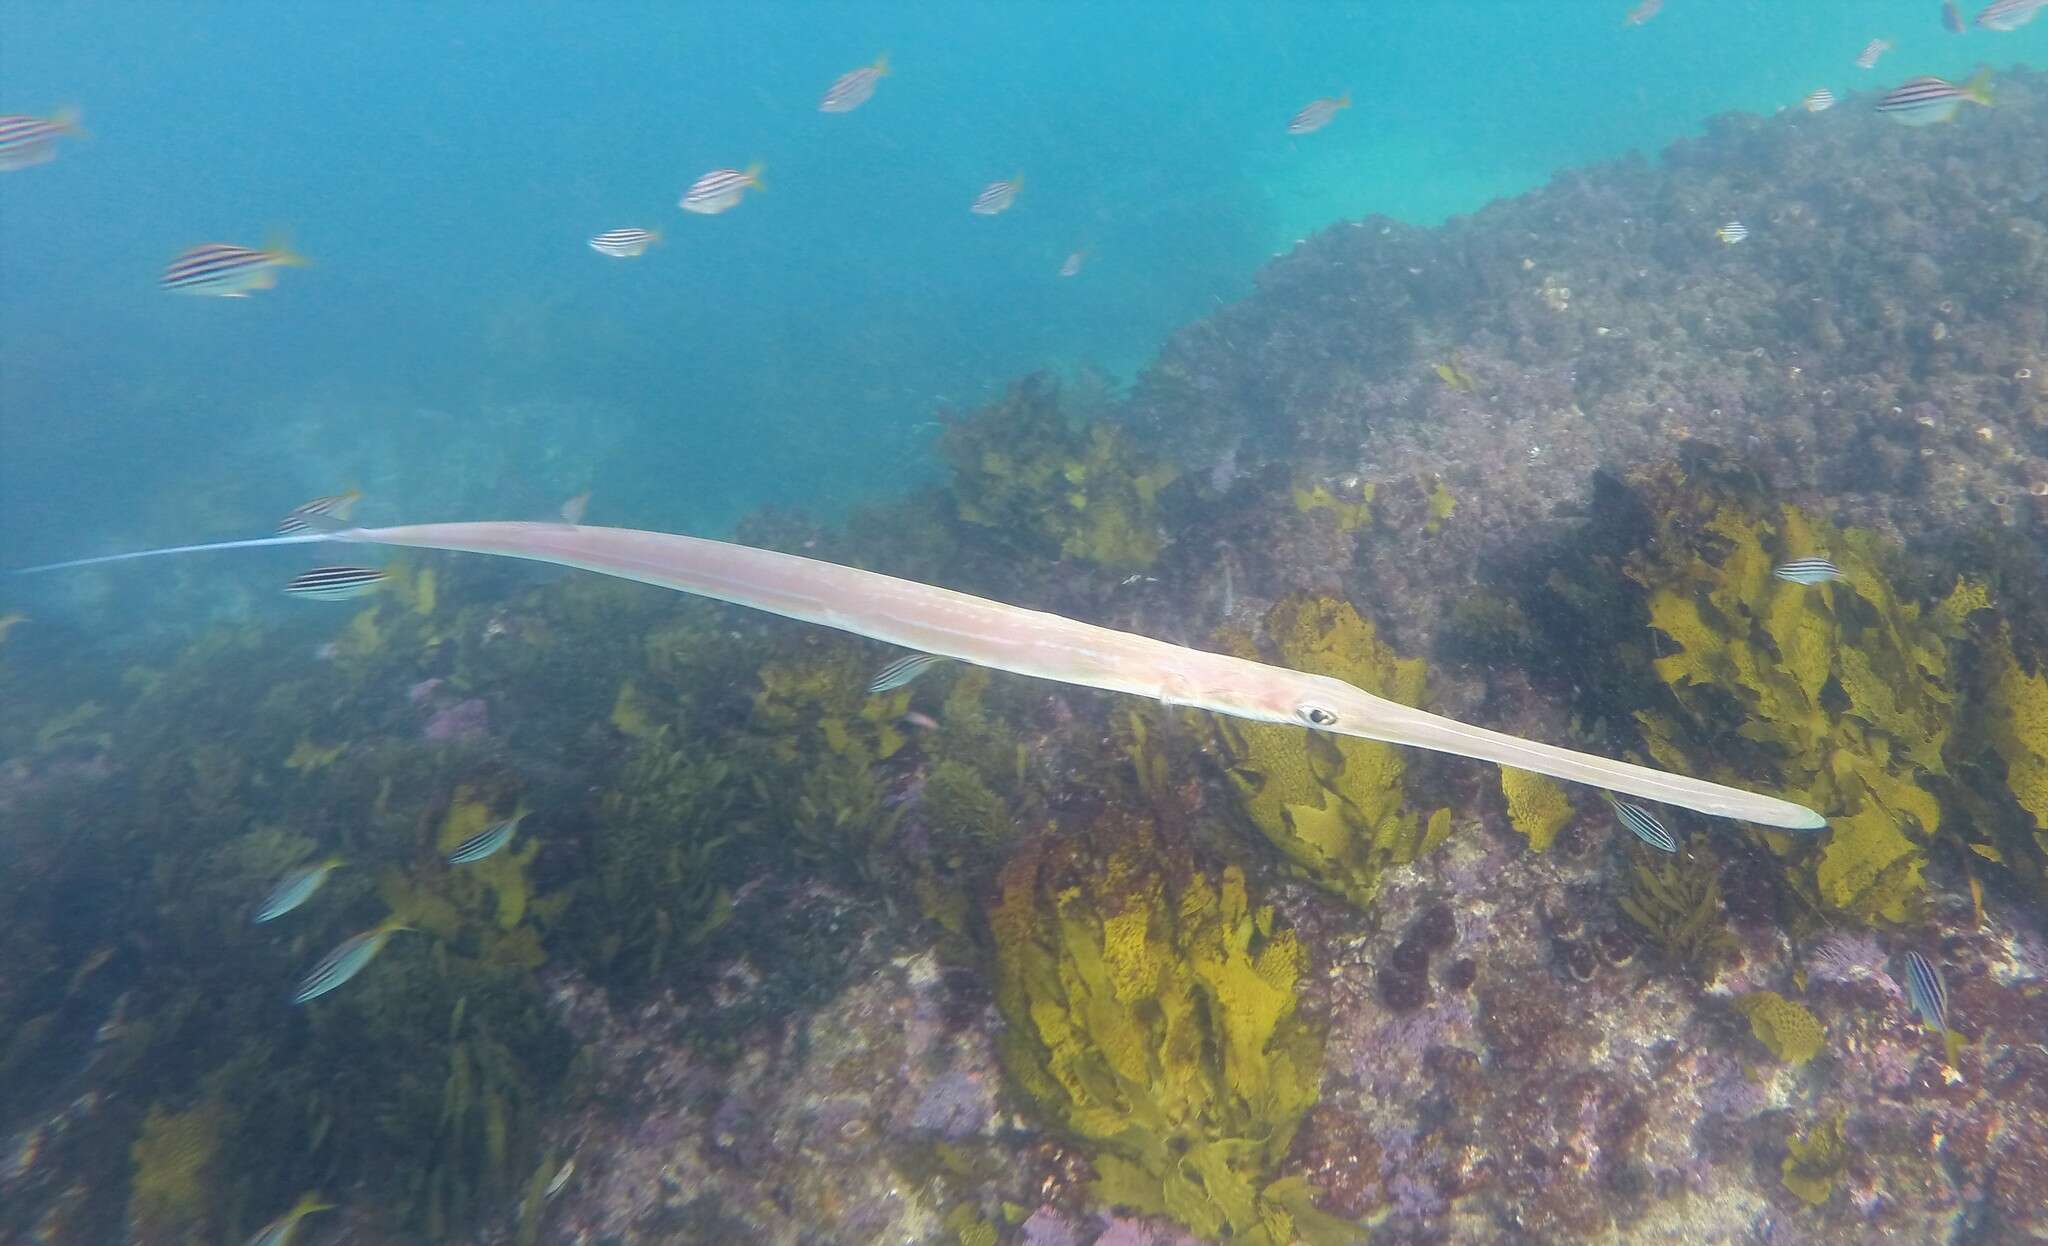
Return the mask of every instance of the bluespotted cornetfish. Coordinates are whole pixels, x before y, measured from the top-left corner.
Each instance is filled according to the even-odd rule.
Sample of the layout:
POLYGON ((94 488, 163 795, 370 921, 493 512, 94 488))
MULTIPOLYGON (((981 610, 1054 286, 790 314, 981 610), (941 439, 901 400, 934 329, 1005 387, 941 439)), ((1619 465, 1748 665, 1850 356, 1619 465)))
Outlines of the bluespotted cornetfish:
POLYGON ((1150 698, 1164 704, 1432 750, 1522 769, 1713 815, 1786 829, 1819 830, 1826 819, 1797 803, 1479 728, 1372 695, 1341 680, 1195 649, 905 579, 774 551, 701 538, 646 531, 532 522, 481 522, 350 529, 128 553, 28 569, 44 571, 175 553, 332 540, 504 556, 571 567, 700 595, 860 635, 915 651, 1018 674, 1150 698))

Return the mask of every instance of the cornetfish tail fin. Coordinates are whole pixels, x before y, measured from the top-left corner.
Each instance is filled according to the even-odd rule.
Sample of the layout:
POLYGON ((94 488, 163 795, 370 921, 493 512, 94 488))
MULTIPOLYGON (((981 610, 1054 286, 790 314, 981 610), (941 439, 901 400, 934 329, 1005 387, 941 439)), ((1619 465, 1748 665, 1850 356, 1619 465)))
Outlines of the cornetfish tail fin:
POLYGON ((231 541, 158 548, 78 559, 14 569, 7 574, 23 575, 171 555, 243 548, 303 544, 349 539, 338 530, 314 532, 231 541))

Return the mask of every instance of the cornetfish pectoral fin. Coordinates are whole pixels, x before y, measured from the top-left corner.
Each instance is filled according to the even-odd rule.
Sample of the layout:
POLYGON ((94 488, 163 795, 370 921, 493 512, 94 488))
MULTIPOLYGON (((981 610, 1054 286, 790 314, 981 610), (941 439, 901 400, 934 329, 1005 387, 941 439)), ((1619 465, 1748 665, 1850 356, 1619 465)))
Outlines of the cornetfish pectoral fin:
POLYGON ((1338 732, 1492 762, 1717 816, 1793 830, 1817 830, 1826 827, 1826 818, 1807 807, 1782 799, 1547 744, 1467 724, 1374 697, 1376 707, 1368 722, 1349 717, 1331 729, 1338 732))

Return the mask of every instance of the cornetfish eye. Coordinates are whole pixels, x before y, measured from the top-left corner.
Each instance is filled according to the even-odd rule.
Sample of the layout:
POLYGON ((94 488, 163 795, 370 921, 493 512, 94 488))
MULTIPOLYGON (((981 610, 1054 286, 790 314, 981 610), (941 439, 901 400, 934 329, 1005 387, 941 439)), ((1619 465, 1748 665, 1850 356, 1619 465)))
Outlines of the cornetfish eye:
POLYGON ((1332 711, 1317 705, 1305 704, 1297 708, 1297 715, 1308 725, 1326 728, 1335 726, 1339 717, 1332 711))

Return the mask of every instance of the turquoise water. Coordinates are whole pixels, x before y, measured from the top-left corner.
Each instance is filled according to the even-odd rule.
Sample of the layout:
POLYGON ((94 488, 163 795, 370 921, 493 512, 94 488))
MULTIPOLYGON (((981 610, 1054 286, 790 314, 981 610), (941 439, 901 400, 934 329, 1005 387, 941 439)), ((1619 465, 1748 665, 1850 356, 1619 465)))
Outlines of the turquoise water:
POLYGON ((255 530, 305 496, 359 486, 370 520, 548 516, 567 495, 594 490, 592 520, 713 533, 763 502, 827 511, 925 478, 936 413, 984 400, 1012 377, 1041 367, 1130 379, 1170 331, 1247 290, 1263 260, 1325 223, 1374 213, 1429 223, 1543 182, 1556 169, 1656 148, 1725 109, 1775 110, 1826 84, 1839 94, 2041 54, 2048 23, 2011 35, 1945 33, 1935 3, 1672 3, 1644 26, 1624 26, 1625 4, 1484 2, 1453 5, 353 5, 343 6, 3 4, 5 110, 40 114, 75 104, 91 132, 53 163, 0 177, 0 528, 9 562, 255 530), (276 231, 316 262, 251 300, 178 299, 154 288, 168 258, 203 240, 257 244, 276 231), (701 171, 756 161, 769 189, 723 217, 684 216, 674 201, 701 171), (867 106, 844 116, 815 111, 825 85, 886 49, 896 69, 867 106), (663 230, 667 241, 633 263, 596 256, 583 239, 626 224, 663 230), (1308 100, 1349 90, 1357 102, 1322 133, 1290 138, 1283 123, 1308 100), (965 211, 983 183, 1023 172, 1018 206, 993 220, 965 211), (1851 63, 1867 39, 1898 44, 1873 73, 1851 63), (1085 247, 1084 273, 1059 280, 1062 258, 1085 247))
MULTIPOLYGON (((1762 839, 1704 795, 1648 813, 1467 763, 1453 723, 1426 754, 1223 720, 1224 713, 1370 733, 1385 705, 1240 663, 1158 669, 1147 653, 892 586, 743 560, 765 603, 855 634, 508 559, 294 546, 0 579, 0 1240, 239 1241, 329 1197, 302 1243, 950 1241, 983 1246, 1182 1246, 1158 1210, 1214 1240, 1258 1242, 1243 1209, 1343 1222, 1309 1241, 1581 1241, 1847 1241, 1976 1217, 1978 1241, 2037 1221, 2009 1177, 2048 1168, 2048 1101, 2021 1058, 2039 1035, 2048 601, 2037 544, 2047 518, 2038 75, 1949 129, 1898 130, 1868 109, 1905 78, 2042 61, 2048 19, 2015 34, 1944 32, 1937 0, 1672 0, 1639 25, 1621 1, 1311 4, 0 4, 0 115, 83 112, 52 162, 0 173, 0 568, 263 534, 307 498, 361 489, 360 522, 551 519, 586 492, 590 525, 727 535, 1343 680, 1468 722, 1813 805, 1830 830, 1762 839), (311 259, 245 300, 178 297, 158 277, 189 246, 277 239, 311 259), (1367 218, 1435 225, 1607 160, 1647 160, 1726 113, 1792 114, 1433 236, 1330 227, 1367 218), (1955 983, 1953 1040, 1920 1030, 1883 966, 1910 949, 1955 983), (315 562, 364 559, 381 595, 333 607, 278 592, 315 562), (721 216, 677 210, 699 174, 760 163, 764 187, 721 216), (856 112, 821 114, 827 84, 886 51, 894 70, 856 112), (877 692, 898 641, 964 657, 877 692), (624 226, 662 231, 644 257, 608 259, 586 240, 624 226), (1020 174, 1016 206, 992 219, 967 210, 984 185, 1020 174), (1304 104, 1350 94, 1320 133, 1285 133, 1304 104), (1755 239, 1714 241, 1734 198, 1755 239), (1843 101, 1826 119, 1798 111, 1819 86, 1843 101), (1833 557, 1818 583, 1770 569, 1833 557)), ((1662 798, 1661 779, 1567 768, 1552 767, 1662 798)))

